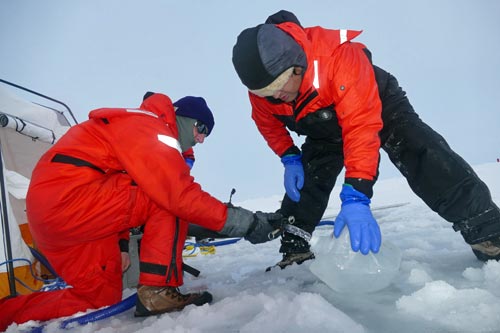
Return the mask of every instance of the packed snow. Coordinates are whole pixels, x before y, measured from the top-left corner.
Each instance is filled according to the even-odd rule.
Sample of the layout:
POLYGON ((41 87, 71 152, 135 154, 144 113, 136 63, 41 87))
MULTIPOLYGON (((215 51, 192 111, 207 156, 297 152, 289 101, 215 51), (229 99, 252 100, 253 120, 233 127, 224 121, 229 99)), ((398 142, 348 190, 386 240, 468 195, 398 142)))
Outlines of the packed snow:
MULTIPOLYGON (((500 263, 495 261, 484 263, 478 261, 459 233, 455 233, 449 224, 428 208, 411 191, 403 178, 380 180, 376 185, 372 208, 382 230, 383 239, 398 247, 402 255, 399 272, 388 287, 372 293, 336 292, 315 276, 309 269, 311 261, 284 269, 265 272, 265 268, 274 264, 282 258, 278 251, 279 239, 258 246, 242 240, 230 245, 219 246, 213 254, 197 253, 194 257, 185 257, 185 262, 203 272, 196 278, 186 273, 182 291, 195 290, 208 290, 215 296, 212 304, 199 307, 189 306, 182 311, 144 318, 134 318, 132 309, 113 317, 64 330, 59 328, 62 319, 50 322, 43 332, 124 332, 158 333, 163 332, 345 332, 353 333, 390 332, 500 332, 500 263)), ((489 185, 495 202, 500 205, 500 162, 475 166, 478 175, 489 185)), ((236 203, 241 206, 254 210, 272 211, 278 208, 281 195, 236 203)), ((335 187, 325 218, 333 220, 339 206, 339 188, 335 187)), ((318 237, 331 235, 332 227, 327 225, 316 228, 313 237, 313 243, 318 237)), ((32 321, 19 326, 11 325, 6 332, 27 331, 38 323, 32 321)), ((134 289, 125 289, 124 296, 134 294, 134 289)))

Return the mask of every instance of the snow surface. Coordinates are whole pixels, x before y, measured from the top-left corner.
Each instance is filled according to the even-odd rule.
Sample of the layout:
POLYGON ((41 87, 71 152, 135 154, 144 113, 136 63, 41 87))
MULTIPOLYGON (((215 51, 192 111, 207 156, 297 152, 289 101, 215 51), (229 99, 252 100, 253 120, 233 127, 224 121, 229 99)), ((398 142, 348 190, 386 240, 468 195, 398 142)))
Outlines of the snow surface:
MULTIPOLYGON (((59 328, 60 320, 52 321, 44 332, 140 332, 144 333, 177 332, 346 332, 354 333, 388 332, 500 332, 500 262, 490 261, 485 264, 477 260, 469 247, 449 224, 428 208, 411 192, 403 177, 379 181, 376 185, 372 208, 382 230, 383 238, 401 248, 402 260, 399 274, 389 287, 374 293, 357 295, 335 292, 313 275, 308 268, 310 262, 284 269, 265 272, 265 268, 280 260, 279 240, 257 245, 241 240, 235 244, 217 247, 215 255, 199 255, 185 259, 186 263, 202 271, 198 279, 186 274, 182 291, 208 289, 215 298, 212 304, 199 307, 190 306, 179 312, 144 318, 133 318, 133 308, 112 318, 64 330, 59 328)), ((475 170, 489 186, 495 202, 500 204, 500 162, 476 166, 475 170)), ((255 210, 271 211, 278 208, 280 196, 237 203, 244 207, 255 210)), ((338 209, 338 187, 332 194, 330 204, 325 216, 334 216, 338 209)), ((19 326, 11 325, 6 332, 18 332, 38 323, 30 322, 19 326)), ((331 226, 321 226, 315 232, 314 237, 331 233, 331 226)), ((127 288, 123 295, 129 296, 135 291, 127 288)))

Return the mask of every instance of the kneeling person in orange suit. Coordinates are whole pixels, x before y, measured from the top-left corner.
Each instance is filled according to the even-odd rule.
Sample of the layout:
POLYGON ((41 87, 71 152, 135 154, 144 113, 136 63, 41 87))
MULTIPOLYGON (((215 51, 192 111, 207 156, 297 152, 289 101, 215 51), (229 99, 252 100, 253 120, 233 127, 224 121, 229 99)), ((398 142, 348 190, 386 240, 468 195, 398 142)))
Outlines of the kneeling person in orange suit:
POLYGON ((201 305, 212 301, 212 295, 207 292, 182 294, 177 288, 183 284, 182 265, 182 252, 188 229, 188 221, 228 237, 244 237, 253 243, 267 242, 267 234, 274 229, 272 224, 282 217, 277 213, 255 213, 239 207, 230 207, 203 191, 190 174, 193 146, 204 141, 214 127, 213 115, 203 98, 187 96, 173 104, 168 96, 158 93, 146 93, 140 108, 103 108, 91 111, 88 120, 71 128, 56 144, 43 155, 34 169, 27 197, 27 213, 31 232, 37 246, 70 288, 46 292, 37 292, 0 301, 0 330, 4 330, 12 323, 21 323, 31 320, 47 320, 117 303, 122 297, 122 262, 120 245, 126 244, 130 228, 144 226, 140 255, 140 272, 135 316, 145 316, 179 310, 190 304, 201 305))

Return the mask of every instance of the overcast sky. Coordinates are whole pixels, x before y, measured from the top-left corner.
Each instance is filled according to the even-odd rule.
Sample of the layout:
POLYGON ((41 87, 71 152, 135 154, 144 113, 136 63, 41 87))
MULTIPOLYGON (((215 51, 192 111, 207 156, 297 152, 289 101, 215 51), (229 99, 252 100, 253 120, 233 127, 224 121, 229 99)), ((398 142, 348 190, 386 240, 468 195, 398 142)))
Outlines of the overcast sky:
MULTIPOLYGON (((500 157, 500 2, 495 0, 433 0, 407 1, 391 0, 347 1, 270 1, 182 0, 175 1, 67 0, 0 0, 0 78, 46 94, 68 104, 80 122, 86 120, 89 110, 100 107, 137 107, 147 90, 167 93, 174 101, 186 95, 204 96, 213 111, 216 121, 215 130, 203 145, 195 147, 197 161, 192 173, 205 190, 222 200, 228 199, 231 188, 236 188, 235 201, 283 193, 281 163, 263 140, 250 117, 250 107, 246 93, 232 66, 231 53, 237 36, 243 29, 263 22, 268 16, 281 9, 287 9, 295 13, 303 25, 365 30, 356 40, 367 45, 372 52, 374 63, 386 69, 397 77, 420 116, 447 139, 451 146, 471 164, 490 162, 500 157)), ((398 173, 382 153, 381 178, 394 177, 398 173)))

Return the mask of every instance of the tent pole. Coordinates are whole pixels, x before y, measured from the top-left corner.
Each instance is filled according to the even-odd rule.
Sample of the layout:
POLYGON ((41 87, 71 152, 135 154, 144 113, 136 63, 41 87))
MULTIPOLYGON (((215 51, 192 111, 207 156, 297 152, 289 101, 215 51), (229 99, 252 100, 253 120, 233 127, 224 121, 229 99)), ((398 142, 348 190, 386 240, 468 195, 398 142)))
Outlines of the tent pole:
POLYGON ((3 157, 1 143, 0 144, 0 189, 2 198, 1 203, 2 208, 1 215, 2 224, 4 235, 5 247, 7 264, 6 264, 8 276, 9 285, 10 293, 10 297, 17 296, 15 281, 14 266, 12 260, 12 249, 11 245, 9 225, 7 203, 6 194, 7 196, 6 185, 4 179, 4 174, 3 157))
POLYGON ((0 82, 10 85, 17 88, 28 92, 41 97, 59 104, 63 106, 68 112, 72 118, 75 123, 75 124, 79 124, 70 108, 64 103, 51 97, 42 94, 27 88, 2 79, 0 79, 0 82))

